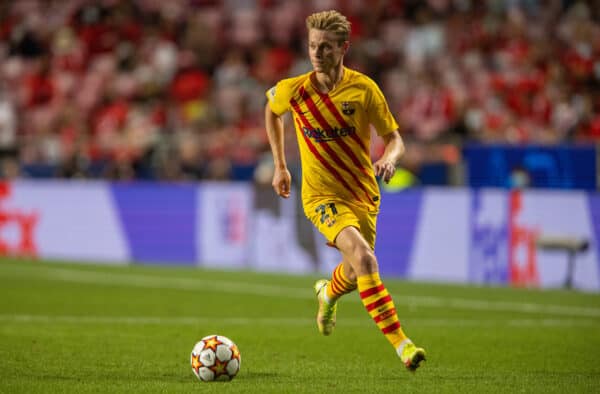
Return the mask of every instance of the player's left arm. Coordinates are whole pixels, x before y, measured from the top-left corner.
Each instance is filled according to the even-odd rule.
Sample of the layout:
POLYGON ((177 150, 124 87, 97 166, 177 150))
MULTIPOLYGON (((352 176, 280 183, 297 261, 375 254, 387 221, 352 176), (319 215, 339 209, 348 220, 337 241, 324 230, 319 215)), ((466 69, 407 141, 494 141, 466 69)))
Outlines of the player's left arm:
POLYGON ((394 174, 398 163, 405 150, 405 146, 399 131, 399 126, 389 108, 386 100, 382 92, 374 81, 367 77, 367 89, 365 89, 365 99, 369 123, 374 126, 378 134, 384 141, 385 147, 382 155, 373 165, 375 175, 382 178, 387 184, 394 174))
POLYGON ((404 143, 398 129, 382 136, 385 146, 384 152, 380 158, 373 164, 375 175, 381 177, 385 183, 388 183, 391 178, 394 174, 396 170, 396 166, 398 163, 405 150, 404 143))

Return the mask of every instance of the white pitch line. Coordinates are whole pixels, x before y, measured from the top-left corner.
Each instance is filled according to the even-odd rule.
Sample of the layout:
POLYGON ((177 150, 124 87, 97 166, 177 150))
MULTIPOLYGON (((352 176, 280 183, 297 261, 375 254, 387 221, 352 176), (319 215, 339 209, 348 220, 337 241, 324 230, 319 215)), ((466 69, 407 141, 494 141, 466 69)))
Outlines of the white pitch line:
MULTIPOLYGON (((97 271, 87 271, 58 268, 46 264, 42 266, 28 267, 20 266, 28 277, 37 277, 68 282, 106 285, 129 286, 157 289, 166 289, 190 291, 213 291, 223 293, 312 300, 315 296, 310 288, 295 288, 278 285, 266 284, 252 284, 241 282, 218 280, 207 280, 196 278, 176 278, 137 274, 115 274, 97 271)), ((412 307, 432 307, 458 310, 495 311, 518 313, 569 316, 595 318, 600 317, 600 308, 544 304, 481 300, 458 298, 393 294, 395 303, 412 307)), ((357 297, 349 297, 343 301, 361 302, 357 297)))
MULTIPOLYGON (((314 318, 261 318, 245 317, 233 318, 211 317, 163 317, 141 316, 88 316, 66 315, 38 315, 22 314, 10 315, 0 315, 0 322, 17 324, 21 323, 50 324, 93 324, 98 325, 105 324, 112 325, 116 324, 131 325, 184 325, 217 324, 221 326, 311 326, 315 325, 314 318)), ((502 320, 495 319, 431 318, 411 318, 410 323, 415 326, 479 327, 484 326, 549 327, 600 327, 600 323, 592 320, 574 319, 512 319, 502 320)), ((362 319, 338 319, 339 326, 373 326, 372 321, 366 317, 362 319)))

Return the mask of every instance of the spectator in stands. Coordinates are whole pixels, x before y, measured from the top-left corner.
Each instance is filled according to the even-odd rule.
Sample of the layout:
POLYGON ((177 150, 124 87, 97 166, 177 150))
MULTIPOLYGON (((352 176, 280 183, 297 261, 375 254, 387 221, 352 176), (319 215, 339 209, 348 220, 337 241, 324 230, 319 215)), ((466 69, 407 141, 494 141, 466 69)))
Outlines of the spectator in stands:
MULTIPOLYGON (((249 179, 267 145, 262 125, 263 91, 276 80, 308 70, 305 39, 298 14, 336 7, 349 16, 354 28, 347 64, 374 77, 381 86, 394 113, 406 120, 402 127, 408 151, 403 164, 414 171, 427 162, 455 163, 460 157, 458 149, 463 142, 526 144, 557 144, 572 141, 594 143, 600 140, 600 4, 594 0, 566 1, 513 0, 502 2, 466 0, 414 0, 369 3, 340 1, 253 1, 174 0, 162 2, 151 0, 68 0, 57 2, 31 0, 0 3, 0 152, 10 152, 5 176, 59 176, 170 179, 249 179)), ((382 148, 374 143, 374 156, 382 148)))

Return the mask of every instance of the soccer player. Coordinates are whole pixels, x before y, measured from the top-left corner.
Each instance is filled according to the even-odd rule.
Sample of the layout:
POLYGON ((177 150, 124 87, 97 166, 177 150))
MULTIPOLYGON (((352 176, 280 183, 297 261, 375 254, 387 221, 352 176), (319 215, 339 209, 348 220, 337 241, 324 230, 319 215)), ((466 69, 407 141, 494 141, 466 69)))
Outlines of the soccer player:
POLYGON ((290 196, 291 175, 287 167, 284 151, 284 132, 282 115, 288 111, 292 113, 300 151, 302 174, 302 201, 306 216, 328 240, 328 244, 335 247, 341 252, 342 262, 334 269, 330 280, 321 279, 314 286, 319 305, 317 320, 318 329, 324 335, 330 335, 335 327, 337 302, 340 297, 357 289, 364 306, 381 331, 392 345, 407 368, 414 371, 425 358, 425 351, 412 343, 402 330, 393 301, 380 278, 374 250, 377 218, 380 201, 380 194, 376 176, 388 182, 394 173, 396 164, 404 151, 404 145, 395 120, 380 89, 369 77, 343 66, 343 59, 349 47, 350 24, 344 15, 332 10, 313 14, 307 17, 309 55, 314 71, 295 77, 282 80, 266 92, 268 100, 265 110, 265 123, 275 165, 272 185, 276 193, 285 199, 290 196), (370 159, 370 124, 385 142, 384 154, 373 164, 370 159))

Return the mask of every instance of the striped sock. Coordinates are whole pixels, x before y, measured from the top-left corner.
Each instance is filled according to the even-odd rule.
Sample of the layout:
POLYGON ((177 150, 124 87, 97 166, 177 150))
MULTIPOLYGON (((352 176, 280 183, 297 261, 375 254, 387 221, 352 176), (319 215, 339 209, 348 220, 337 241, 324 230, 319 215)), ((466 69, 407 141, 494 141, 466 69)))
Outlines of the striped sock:
POLYGON ((379 275, 376 271, 375 273, 364 275, 357 278, 357 282, 358 288, 362 302, 372 318, 385 336, 395 349, 407 338, 402 329, 399 321, 393 301, 391 297, 381 280, 379 275))
POLYGON ((347 294, 353 291, 357 288, 356 282, 352 282, 344 275, 342 262, 336 266, 336 267, 333 271, 331 279, 326 289, 326 297, 329 303, 337 301, 342 295, 347 294))

